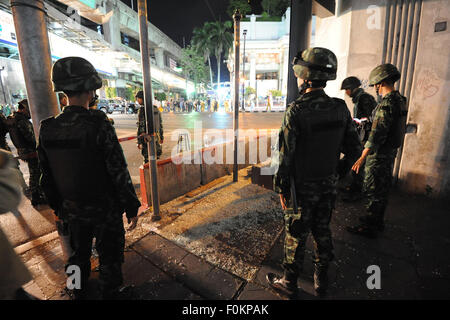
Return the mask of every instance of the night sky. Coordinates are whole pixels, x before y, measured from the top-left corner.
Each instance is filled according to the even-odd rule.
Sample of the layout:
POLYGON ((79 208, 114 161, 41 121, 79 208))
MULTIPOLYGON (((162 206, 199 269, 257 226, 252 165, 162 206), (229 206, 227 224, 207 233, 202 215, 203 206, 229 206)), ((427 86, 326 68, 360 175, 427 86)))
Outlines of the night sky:
MULTIPOLYGON (((221 20, 222 21, 231 20, 226 11, 230 0, 148 0, 149 21, 166 34, 179 45, 182 47, 189 44, 192 34, 193 28, 202 26, 204 22, 221 20)), ((262 13, 261 0, 249 0, 252 7, 252 13, 258 14, 262 13)), ((226 66, 222 64, 221 73, 221 81, 229 81, 229 74, 226 66)), ((217 80, 217 68, 215 58, 212 57, 211 61, 214 74, 214 80, 217 80)), ((137 0, 120 0, 129 5, 134 1, 134 7, 137 12, 137 0)))

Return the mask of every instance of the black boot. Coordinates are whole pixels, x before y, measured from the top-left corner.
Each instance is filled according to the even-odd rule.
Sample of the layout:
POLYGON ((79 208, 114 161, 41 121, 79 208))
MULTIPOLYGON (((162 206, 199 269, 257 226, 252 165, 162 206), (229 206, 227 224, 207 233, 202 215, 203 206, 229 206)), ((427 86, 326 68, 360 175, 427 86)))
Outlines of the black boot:
POLYGON ((296 297, 298 293, 297 281, 298 275, 291 273, 285 271, 283 277, 281 277, 273 273, 269 273, 266 275, 266 279, 271 287, 291 299, 296 297))
POLYGON ((328 288, 328 265, 326 265, 314 264, 314 288, 318 296, 323 296, 325 295, 328 288))

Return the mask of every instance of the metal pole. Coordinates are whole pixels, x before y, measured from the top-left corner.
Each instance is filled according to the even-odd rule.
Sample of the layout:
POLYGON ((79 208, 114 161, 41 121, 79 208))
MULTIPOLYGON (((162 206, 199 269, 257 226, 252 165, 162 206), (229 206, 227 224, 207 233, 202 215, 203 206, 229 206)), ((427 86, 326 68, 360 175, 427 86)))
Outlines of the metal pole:
POLYGON ((244 42, 243 60, 243 66, 242 75, 243 80, 242 95, 242 110, 245 111, 245 96, 244 92, 245 90, 245 50, 246 38, 246 34, 247 30, 243 30, 244 42))
POLYGON ((238 166, 237 162, 238 156, 238 139, 239 117, 239 63, 240 55, 239 57, 240 41, 240 22, 241 16, 238 8, 233 15, 234 23, 234 55, 235 59, 234 66, 235 83, 234 102, 234 120, 233 124, 234 134, 234 154, 233 177, 233 182, 238 182, 238 166))
POLYGON ((7 103, 4 87, 3 85, 2 72, 5 68, 6 67, 1 67, 0 72, 0 83, 1 85, 4 98, 4 99, 5 102, 3 103, 7 104, 7 103))
POLYGON ((58 105, 51 81, 51 73, 52 65, 49 41, 45 17, 44 0, 11 0, 11 5, 20 57, 24 75, 27 92, 27 96, 34 128, 35 136, 39 136, 40 121, 54 115, 59 113, 58 105))
POLYGON ((157 173, 156 155, 155 136, 155 131, 153 111, 152 91, 151 84, 151 73, 147 21, 147 7, 146 0, 138 0, 138 11, 140 35, 140 46, 143 75, 144 99, 147 135, 148 133, 150 136, 150 140, 147 145, 149 153, 149 167, 151 186, 151 192, 153 211, 153 215, 152 220, 160 220, 159 196, 158 192, 157 173))
MULTIPOLYGON (((292 62, 297 52, 307 49, 310 44, 312 12, 312 0, 291 0, 291 14, 290 25, 289 48, 289 63, 292 62)), ((287 96, 286 103, 289 103, 295 100, 298 96, 298 85, 293 71, 290 66, 288 72, 287 96)))

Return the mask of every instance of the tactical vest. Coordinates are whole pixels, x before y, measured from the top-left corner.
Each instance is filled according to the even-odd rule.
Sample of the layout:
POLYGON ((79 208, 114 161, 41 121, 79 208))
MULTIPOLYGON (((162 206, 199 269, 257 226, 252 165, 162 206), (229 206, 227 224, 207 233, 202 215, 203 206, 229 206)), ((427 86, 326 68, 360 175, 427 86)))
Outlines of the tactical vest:
POLYGON ((402 144, 406 131, 406 120, 407 114, 406 105, 406 101, 404 97, 400 96, 400 102, 398 106, 393 110, 394 114, 394 120, 387 139, 386 143, 394 149, 399 148, 402 144))
MULTIPOLYGON (((160 122, 160 113, 157 107, 155 106, 153 106, 153 115, 154 131, 157 133, 159 133, 161 129, 160 122)), ((146 124, 145 110, 145 106, 141 106, 141 111, 139 114, 139 121, 145 122, 146 124)))
POLYGON ((29 141, 28 142, 18 128, 17 124, 18 120, 16 119, 14 115, 9 115, 6 121, 11 139, 14 145, 17 149, 31 149, 35 150, 36 146, 35 144, 29 141))
POLYGON ((56 184, 56 188, 63 199, 72 201, 81 205, 103 206, 115 198, 111 180, 106 169, 105 156, 102 152, 102 147, 97 142, 101 122, 105 120, 100 117, 90 113, 86 114, 76 114, 73 119, 68 119, 64 113, 59 116, 50 118, 41 122, 40 139, 40 145, 45 151, 52 177, 56 184))
POLYGON ((336 173, 338 163, 343 139, 348 119, 348 111, 344 102, 338 99, 328 98, 328 102, 316 102, 312 101, 304 105, 300 105, 300 109, 296 117, 300 130, 300 138, 297 142, 295 156, 296 176, 296 180, 305 181, 321 180, 330 176, 336 173), (311 108, 316 103, 320 104, 320 108, 311 108))
MULTIPOLYGON (((407 115, 406 102, 406 98, 402 96, 397 92, 398 96, 395 100, 395 102, 392 106, 393 120, 392 125, 387 136, 385 144, 380 148, 380 152, 388 151, 399 148, 402 144, 406 131, 406 119, 407 115)), ((374 115, 377 109, 384 106, 378 106, 374 111, 374 115)))

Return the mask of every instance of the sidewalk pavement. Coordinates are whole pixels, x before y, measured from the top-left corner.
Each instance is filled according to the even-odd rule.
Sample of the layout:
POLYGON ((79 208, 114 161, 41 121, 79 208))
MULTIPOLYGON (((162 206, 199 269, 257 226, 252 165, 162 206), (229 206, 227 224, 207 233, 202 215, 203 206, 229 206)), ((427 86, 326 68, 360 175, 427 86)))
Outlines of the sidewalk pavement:
MULTIPOLYGON (((129 299, 182 300, 278 300, 285 299, 267 287, 265 276, 267 272, 282 273, 283 237, 283 218, 277 195, 271 191, 256 185, 251 185, 247 168, 239 171, 239 182, 233 184, 231 175, 224 177, 161 206, 162 221, 151 222, 151 212, 142 212, 137 229, 127 233, 125 259, 123 266, 125 296, 129 299)), ((338 199, 331 223, 335 253, 335 259, 329 270, 330 288, 326 299, 448 299, 450 295, 450 234, 450 203, 423 196, 411 196, 393 189, 386 217, 386 229, 378 239, 372 240, 355 236, 345 231, 345 226, 357 223, 359 214, 363 213, 363 202, 347 204, 338 199), (368 289, 367 282, 372 273, 367 274, 367 268, 372 265, 379 266, 381 273, 381 289, 368 289)), ((26 290, 42 299, 61 300, 69 299, 64 290, 66 278, 64 272, 64 260, 59 240, 55 239, 21 254, 22 258, 34 276, 34 280, 25 286, 26 290)), ((312 282, 312 240, 308 239, 304 272, 298 283, 303 290, 300 299, 318 299, 313 295, 312 282)), ((99 299, 97 288, 98 272, 92 271, 90 283, 92 300, 99 299)), ((93 270, 98 264, 97 258, 92 258, 93 270)))

